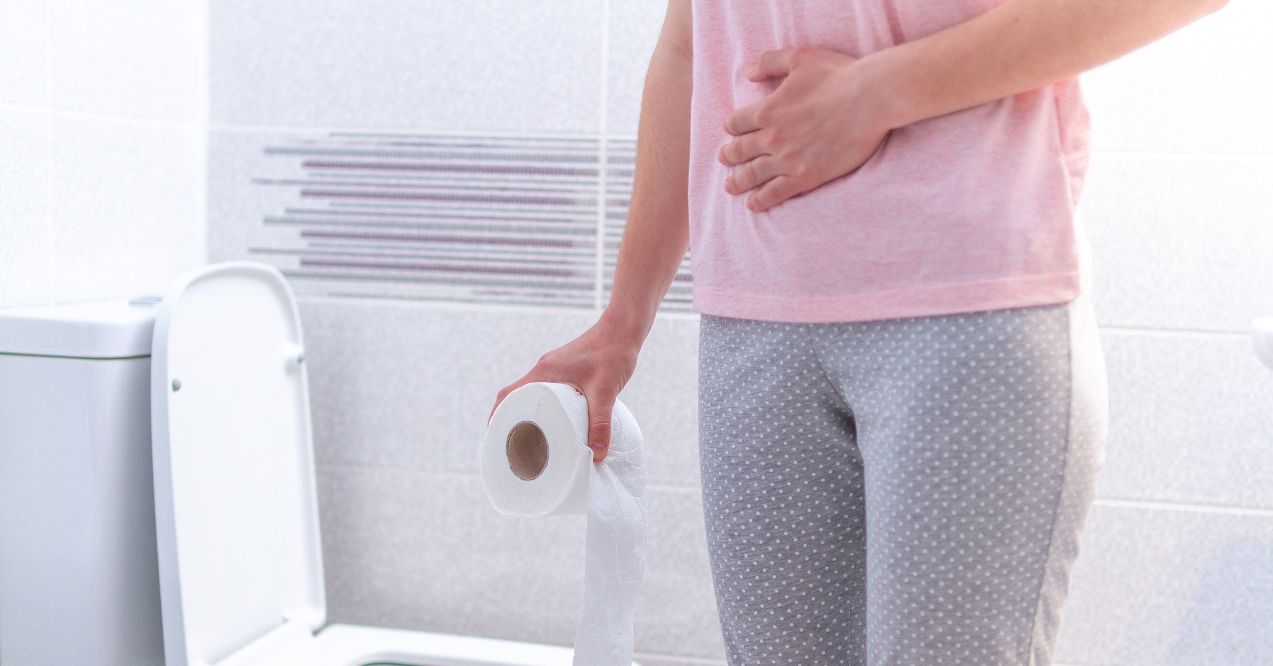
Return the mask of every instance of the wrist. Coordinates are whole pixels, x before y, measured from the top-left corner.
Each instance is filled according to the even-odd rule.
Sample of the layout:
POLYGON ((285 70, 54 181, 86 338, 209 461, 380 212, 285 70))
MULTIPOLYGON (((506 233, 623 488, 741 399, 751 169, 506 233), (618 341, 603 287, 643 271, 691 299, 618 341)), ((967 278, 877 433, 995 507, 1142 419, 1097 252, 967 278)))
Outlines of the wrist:
POLYGON ((602 312, 597 324, 603 334, 622 343, 639 347, 644 342, 652 323, 652 318, 633 309, 619 307, 612 302, 602 312))
POLYGON ((875 52, 855 61, 850 67, 853 72, 851 79, 857 86, 857 102, 865 107, 868 113, 884 131, 896 129, 923 119, 922 85, 916 83, 914 75, 916 69, 908 64, 911 54, 899 45, 875 52))

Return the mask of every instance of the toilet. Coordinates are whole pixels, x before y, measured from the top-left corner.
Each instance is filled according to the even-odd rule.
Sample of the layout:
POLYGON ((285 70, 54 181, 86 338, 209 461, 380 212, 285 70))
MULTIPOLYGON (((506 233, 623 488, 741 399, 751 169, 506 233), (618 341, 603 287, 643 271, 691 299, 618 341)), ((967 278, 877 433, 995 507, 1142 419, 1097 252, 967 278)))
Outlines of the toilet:
POLYGON ((14 666, 48 663, 163 664, 170 666, 561 666, 572 663, 569 647, 353 625, 327 625, 304 346, 296 304, 287 282, 275 267, 237 260, 210 265, 183 275, 161 299, 0 310, 0 549, 11 549, 0 557, 0 662, 14 666), (114 532, 107 550, 84 557, 57 556, 87 543, 82 535, 114 532), (47 525, 52 519, 81 521, 75 525, 47 525), (134 444, 139 435, 149 435, 150 447, 134 444), (97 606, 84 613, 72 608, 85 604, 97 606), (153 497, 137 487, 153 484, 153 497), (102 626, 63 626, 68 621, 102 626), (75 361, 89 367, 69 372, 75 361))

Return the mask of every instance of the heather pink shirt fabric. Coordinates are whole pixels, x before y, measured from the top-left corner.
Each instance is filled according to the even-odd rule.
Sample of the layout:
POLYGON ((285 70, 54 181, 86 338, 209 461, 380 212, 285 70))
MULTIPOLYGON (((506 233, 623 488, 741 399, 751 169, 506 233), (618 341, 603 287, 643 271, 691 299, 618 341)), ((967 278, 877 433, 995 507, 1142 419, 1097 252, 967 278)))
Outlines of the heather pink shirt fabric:
POLYGON ((716 161, 716 150, 731 138, 722 128, 725 116, 773 91, 779 82, 753 83, 744 74, 765 50, 805 45, 821 46, 860 56, 939 31, 994 7, 996 0, 693 0, 693 82, 689 184, 690 246, 694 309, 703 313, 762 320, 816 322, 913 317, 1066 302, 1079 296, 1082 231, 1076 233, 1075 210, 1088 162, 1088 114, 1075 79, 895 129, 878 152, 858 170, 759 214, 747 210, 744 196, 729 195, 722 187, 730 169, 716 161))

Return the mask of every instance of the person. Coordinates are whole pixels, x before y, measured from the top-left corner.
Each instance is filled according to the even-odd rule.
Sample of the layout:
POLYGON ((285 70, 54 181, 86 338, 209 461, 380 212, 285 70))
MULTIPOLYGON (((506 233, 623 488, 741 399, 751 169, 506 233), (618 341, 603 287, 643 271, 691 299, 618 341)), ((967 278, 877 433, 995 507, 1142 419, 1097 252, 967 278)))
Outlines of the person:
POLYGON ((641 346, 686 250, 690 250, 694 308, 700 315, 698 362, 700 472, 708 554, 728 662, 732 666, 835 664, 976 666, 1051 663, 1073 561, 1104 456, 1109 406, 1104 361, 1090 300, 1090 252, 1077 208, 1088 161, 1088 115, 1076 80, 1080 73, 1139 48, 1221 7, 1225 0, 693 0, 670 0, 645 79, 637 141, 636 177, 610 301, 595 324, 572 341, 543 355, 529 372, 497 393, 496 404, 524 382, 571 383, 587 397, 594 461, 605 459, 613 404, 634 370, 641 346))

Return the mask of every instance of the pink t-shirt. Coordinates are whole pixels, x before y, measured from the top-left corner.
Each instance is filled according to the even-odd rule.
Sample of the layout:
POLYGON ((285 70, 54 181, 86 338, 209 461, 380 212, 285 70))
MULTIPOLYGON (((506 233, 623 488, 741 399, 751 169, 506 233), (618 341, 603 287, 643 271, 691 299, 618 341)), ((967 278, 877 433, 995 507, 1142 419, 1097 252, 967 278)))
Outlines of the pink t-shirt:
POLYGON ((1076 78, 896 129, 861 169, 758 214, 746 209, 745 198, 723 190, 730 169, 717 161, 717 149, 732 138, 722 129, 726 115, 761 98, 781 82, 752 83, 745 72, 767 50, 807 45, 836 49, 858 57, 924 36, 969 19, 997 5, 996 0, 693 0, 693 82, 689 184, 690 247, 694 308, 703 313, 762 320, 820 322, 910 317, 1067 302, 1080 294, 1080 274, 1074 215, 1088 160, 1088 116, 1076 78))

